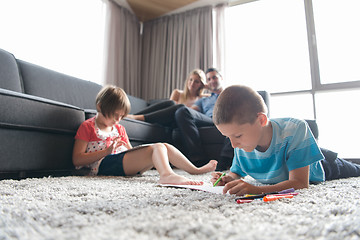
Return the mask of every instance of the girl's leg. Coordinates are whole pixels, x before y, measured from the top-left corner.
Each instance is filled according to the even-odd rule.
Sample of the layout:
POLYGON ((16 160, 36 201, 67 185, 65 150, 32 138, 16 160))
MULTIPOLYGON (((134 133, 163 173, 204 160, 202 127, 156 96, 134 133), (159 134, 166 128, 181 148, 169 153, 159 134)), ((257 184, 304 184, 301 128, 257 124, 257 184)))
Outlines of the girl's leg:
POLYGON ((200 167, 199 168, 192 164, 178 149, 171 145, 170 144, 164 143, 167 149, 168 156, 170 163, 174 165, 174 166, 187 172, 191 174, 200 174, 213 171, 215 170, 217 165, 217 161, 215 160, 210 160, 209 163, 205 164, 204 166, 200 167))
POLYGON ((108 155, 102 160, 98 170, 98 175, 111 176, 126 176, 126 175, 123 168, 123 160, 124 154, 120 153, 118 154, 108 155))
POLYGON ((124 171, 126 175, 133 175, 144 172, 154 167, 156 168, 160 175, 159 183, 164 184, 194 185, 200 185, 203 183, 198 181, 193 181, 185 177, 176 174, 172 169, 170 165, 168 160, 167 149, 164 144, 159 143, 134 151, 126 153, 123 160, 123 165, 124 171))

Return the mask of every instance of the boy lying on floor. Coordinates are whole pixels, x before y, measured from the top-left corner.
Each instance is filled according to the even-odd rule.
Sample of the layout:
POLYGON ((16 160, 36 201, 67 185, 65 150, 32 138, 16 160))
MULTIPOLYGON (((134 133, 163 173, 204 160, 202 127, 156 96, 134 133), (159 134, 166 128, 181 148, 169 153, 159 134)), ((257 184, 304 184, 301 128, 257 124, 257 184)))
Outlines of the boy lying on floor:
MULTIPOLYGON (((267 193, 292 188, 299 189, 308 187, 310 182, 320 182, 327 180, 360 176, 360 165, 355 164, 339 158, 325 159, 319 148, 315 139, 305 121, 292 118, 267 119, 267 108, 262 98, 257 92, 246 86, 231 86, 221 93, 214 107, 213 120, 216 126, 223 135, 229 138, 234 149, 234 157, 230 172, 222 178, 218 185, 225 185, 223 192, 238 195, 267 193), (262 183, 271 185, 255 186, 240 180, 247 175, 262 183)), ((221 173, 214 172, 211 179, 213 183, 220 177, 221 173)))

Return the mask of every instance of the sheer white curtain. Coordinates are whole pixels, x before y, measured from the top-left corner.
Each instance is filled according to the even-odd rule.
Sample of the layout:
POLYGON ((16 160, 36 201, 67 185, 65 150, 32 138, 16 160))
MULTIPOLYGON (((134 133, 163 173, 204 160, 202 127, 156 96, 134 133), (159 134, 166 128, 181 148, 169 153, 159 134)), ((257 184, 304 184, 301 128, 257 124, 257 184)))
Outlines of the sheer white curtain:
POLYGON ((105 83, 115 85, 121 87, 129 94, 134 96, 141 97, 141 81, 140 76, 141 68, 140 55, 141 51, 140 24, 135 16, 130 11, 123 7, 121 7, 111 1, 105 1, 107 5, 106 34, 105 41, 106 46, 105 49, 105 83))
POLYGON ((213 65, 213 36, 212 7, 208 6, 177 14, 162 17, 155 20, 144 23, 142 43, 142 64, 141 78, 142 84, 142 97, 146 99, 161 98, 168 98, 171 92, 175 88, 182 88, 188 73, 195 68, 200 68, 205 70, 213 65))
POLYGON ((228 6, 228 4, 219 4, 221 5, 217 5, 214 9, 215 14, 214 21, 214 67, 215 67, 222 72, 223 77, 227 78, 224 76, 225 70, 225 10, 228 6))

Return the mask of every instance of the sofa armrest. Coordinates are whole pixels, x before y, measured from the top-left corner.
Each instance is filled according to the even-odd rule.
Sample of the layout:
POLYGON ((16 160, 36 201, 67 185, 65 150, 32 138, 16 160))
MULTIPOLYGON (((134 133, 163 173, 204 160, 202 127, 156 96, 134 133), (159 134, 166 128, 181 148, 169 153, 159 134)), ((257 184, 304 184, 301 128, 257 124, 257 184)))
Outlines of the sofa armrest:
POLYGON ((96 116, 97 112, 97 110, 91 109, 87 109, 83 110, 85 111, 85 119, 88 119, 96 116))
POLYGON ((305 119, 305 120, 307 123, 310 129, 316 140, 318 139, 319 135, 318 124, 317 126, 316 120, 311 120, 305 119))
POLYGON ((75 106, 43 98, 4 89, 0 89, 0 102, 2 103, 0 107, 0 125, 3 127, 13 128, 36 129, 42 131, 55 131, 74 133, 85 118, 83 110, 75 106))
POLYGON ((270 117, 270 94, 266 91, 258 91, 259 95, 260 94, 264 101, 267 107, 268 111, 268 117, 270 117))

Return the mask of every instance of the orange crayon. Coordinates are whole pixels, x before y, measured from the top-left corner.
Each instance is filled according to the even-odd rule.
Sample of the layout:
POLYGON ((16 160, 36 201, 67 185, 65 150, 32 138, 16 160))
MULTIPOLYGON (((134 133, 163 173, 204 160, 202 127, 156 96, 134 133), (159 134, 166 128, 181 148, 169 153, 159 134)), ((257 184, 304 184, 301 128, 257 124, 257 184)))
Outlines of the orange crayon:
POLYGON ((267 202, 269 201, 273 201, 283 198, 293 198, 293 195, 291 194, 280 194, 282 195, 278 194, 280 195, 268 195, 263 198, 263 201, 267 202))

